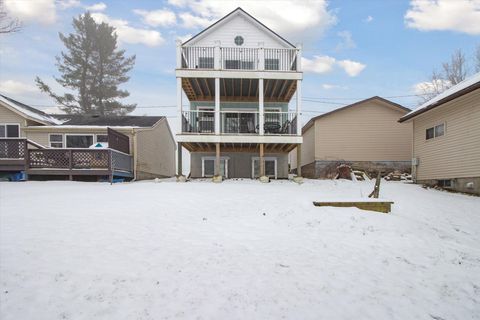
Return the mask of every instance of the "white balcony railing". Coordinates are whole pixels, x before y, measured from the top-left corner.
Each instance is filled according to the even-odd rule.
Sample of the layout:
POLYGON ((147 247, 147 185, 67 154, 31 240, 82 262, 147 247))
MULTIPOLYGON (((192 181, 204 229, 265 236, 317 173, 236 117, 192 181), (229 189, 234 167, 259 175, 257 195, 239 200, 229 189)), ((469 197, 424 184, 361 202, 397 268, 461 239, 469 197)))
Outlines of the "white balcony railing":
MULTIPOLYGON (((260 135, 260 125, 261 114, 257 111, 226 111, 224 110, 220 112, 220 134, 231 135, 243 134, 248 135, 260 135)), ((263 126, 265 135, 297 135, 297 112, 264 112, 263 117, 263 126)), ((192 110, 192 111, 182 111, 182 133, 211 134, 215 133, 215 111, 204 111, 192 110)))
POLYGON ((180 47, 180 62, 177 66, 183 69, 207 69, 230 70, 257 70, 280 71, 300 71, 298 61, 300 56, 299 49, 246 48, 226 47, 180 47))

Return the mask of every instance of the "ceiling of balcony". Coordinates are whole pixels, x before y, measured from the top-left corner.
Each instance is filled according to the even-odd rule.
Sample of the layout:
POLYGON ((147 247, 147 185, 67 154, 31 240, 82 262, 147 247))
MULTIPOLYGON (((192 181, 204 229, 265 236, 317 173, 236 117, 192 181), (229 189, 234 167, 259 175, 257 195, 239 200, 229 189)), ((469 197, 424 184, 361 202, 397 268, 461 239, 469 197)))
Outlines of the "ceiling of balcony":
MULTIPOLYGON (((220 152, 260 152, 260 145, 257 143, 220 143, 220 152)), ((194 142, 182 142, 182 146, 186 148, 189 152, 216 152, 216 143, 194 142)), ((270 143, 268 144, 264 144, 264 152, 268 154, 269 153, 287 153, 293 150, 297 145, 292 143, 270 143)))
MULTIPOLYGON (((258 79, 220 79, 220 101, 233 101, 258 102, 258 79)), ((190 101, 213 101, 215 96, 215 78, 182 78, 182 87, 187 96, 190 101)), ((296 90, 296 80, 264 79, 264 102, 289 102, 296 90)))

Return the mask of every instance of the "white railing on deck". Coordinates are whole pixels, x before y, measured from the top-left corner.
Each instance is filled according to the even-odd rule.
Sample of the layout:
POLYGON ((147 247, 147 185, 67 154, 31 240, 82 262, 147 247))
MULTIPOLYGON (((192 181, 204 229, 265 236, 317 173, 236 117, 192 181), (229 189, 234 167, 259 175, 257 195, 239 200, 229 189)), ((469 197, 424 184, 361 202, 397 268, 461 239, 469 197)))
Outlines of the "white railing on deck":
POLYGON ((297 58, 299 55, 299 49, 284 49, 262 48, 247 48, 225 47, 217 47, 217 51, 215 47, 181 47, 181 68, 186 69, 204 69, 239 70, 257 70, 280 71, 298 71, 298 65, 297 58))

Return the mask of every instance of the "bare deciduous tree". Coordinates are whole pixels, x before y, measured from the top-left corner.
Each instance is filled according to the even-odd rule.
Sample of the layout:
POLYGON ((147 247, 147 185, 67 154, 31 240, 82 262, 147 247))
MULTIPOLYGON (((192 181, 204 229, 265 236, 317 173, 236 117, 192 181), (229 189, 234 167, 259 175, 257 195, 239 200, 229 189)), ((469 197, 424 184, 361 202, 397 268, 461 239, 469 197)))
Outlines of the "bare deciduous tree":
POLYGON ((451 61, 442 64, 444 72, 444 78, 449 81, 451 86, 455 85, 466 79, 467 73, 467 68, 465 56, 463 52, 459 49, 453 53, 451 57, 451 61))
MULTIPOLYGON (((418 85, 418 88, 420 92, 419 97, 420 97, 419 104, 421 104, 431 99, 442 92, 466 79, 468 67, 466 58, 464 53, 459 49, 452 54, 449 62, 442 63, 442 73, 434 70, 430 76, 429 81, 418 85)), ((480 48, 476 54, 480 54, 480 48)))
POLYGON ((15 18, 10 17, 7 12, 4 6, 3 0, 0 0, 0 34, 3 34, 16 32, 20 30, 21 28, 21 24, 19 20, 15 18))

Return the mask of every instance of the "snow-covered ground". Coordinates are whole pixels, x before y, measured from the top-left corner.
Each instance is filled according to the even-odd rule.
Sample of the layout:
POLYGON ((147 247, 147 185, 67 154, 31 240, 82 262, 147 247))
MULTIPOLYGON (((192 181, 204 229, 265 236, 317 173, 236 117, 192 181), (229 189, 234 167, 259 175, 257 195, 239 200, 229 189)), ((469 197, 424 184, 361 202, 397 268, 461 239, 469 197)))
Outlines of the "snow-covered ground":
POLYGON ((265 185, 255 181, 229 181, 219 184, 203 181, 176 183, 170 180, 157 183, 153 181, 110 185, 106 183, 50 182, 0 183, 0 319, 296 319, 480 319, 480 198, 434 190, 425 190, 419 186, 397 182, 383 182, 380 196, 395 201, 391 215, 349 208, 318 208, 311 201, 342 197, 349 198, 365 197, 372 190, 373 182, 327 181, 307 181, 302 185, 280 180, 265 185))

